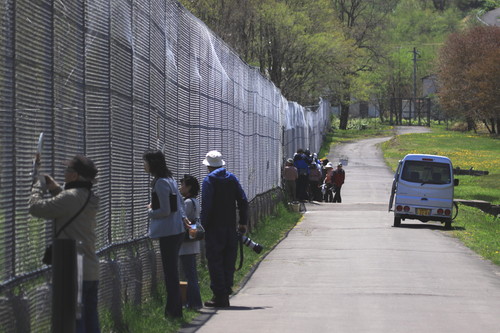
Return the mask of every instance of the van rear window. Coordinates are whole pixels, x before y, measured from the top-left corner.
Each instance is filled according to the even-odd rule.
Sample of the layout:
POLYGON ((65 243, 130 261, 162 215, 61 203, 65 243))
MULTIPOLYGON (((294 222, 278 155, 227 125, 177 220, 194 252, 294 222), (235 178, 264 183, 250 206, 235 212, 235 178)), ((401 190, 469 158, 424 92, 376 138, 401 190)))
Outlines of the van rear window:
POLYGON ((425 184, 451 184, 451 176, 450 165, 445 163, 432 162, 414 161, 405 161, 402 173, 401 178, 406 181, 425 184))

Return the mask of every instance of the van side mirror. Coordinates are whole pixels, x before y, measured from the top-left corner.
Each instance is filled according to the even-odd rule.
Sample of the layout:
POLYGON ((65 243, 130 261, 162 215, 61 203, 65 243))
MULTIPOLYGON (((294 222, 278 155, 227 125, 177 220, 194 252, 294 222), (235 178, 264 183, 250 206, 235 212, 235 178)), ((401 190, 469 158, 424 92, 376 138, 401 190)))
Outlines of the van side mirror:
POLYGON ((454 186, 458 186, 459 184, 459 179, 454 179, 454 186))

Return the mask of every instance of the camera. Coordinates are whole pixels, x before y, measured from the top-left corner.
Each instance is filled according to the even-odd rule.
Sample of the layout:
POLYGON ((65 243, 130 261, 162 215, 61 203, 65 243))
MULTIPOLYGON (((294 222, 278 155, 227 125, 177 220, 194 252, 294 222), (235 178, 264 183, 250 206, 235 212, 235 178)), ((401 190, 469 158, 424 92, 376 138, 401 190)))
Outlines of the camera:
POLYGON ((241 239, 242 243, 253 250, 255 253, 260 254, 263 249, 262 245, 259 244, 253 241, 248 237, 240 233, 238 233, 238 235, 241 239))

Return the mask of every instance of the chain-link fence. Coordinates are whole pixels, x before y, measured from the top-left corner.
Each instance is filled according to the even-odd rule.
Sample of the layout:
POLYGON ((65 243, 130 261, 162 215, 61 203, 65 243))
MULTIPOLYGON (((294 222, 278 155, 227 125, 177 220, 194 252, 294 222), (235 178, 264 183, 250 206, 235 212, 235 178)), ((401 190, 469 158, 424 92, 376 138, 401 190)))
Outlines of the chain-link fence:
MULTIPOLYGON (((390 98, 390 123, 392 124, 403 125, 404 120, 409 125, 430 126, 433 104, 431 98, 415 98, 417 99, 409 98, 406 99, 402 98, 390 98)), ((434 117, 434 119, 440 119, 435 117, 434 117)))
POLYGON ((101 200, 97 229, 99 254, 101 259, 100 305, 110 309, 118 322, 123 301, 139 302, 155 287, 161 273, 156 246, 146 238, 148 223, 145 206, 149 201, 149 176, 143 171, 142 154, 148 148, 165 149, 168 166, 177 179, 187 172, 201 180, 207 172, 201 163, 207 151, 216 149, 222 152, 230 170, 238 176, 251 203, 252 221, 271 210, 278 197, 272 193, 280 187, 283 158, 292 156, 297 147, 319 151, 324 132, 329 124, 330 105, 327 101, 320 101, 317 110, 309 110, 286 100, 272 83, 243 61, 201 22, 174 0, 114 1, 86 0, 81 1, 5 0, 0 3, 1 30, 0 41, 0 150, 0 329, 9 332, 48 332, 50 325, 50 268, 40 265, 45 246, 51 241, 51 222, 30 217, 27 204, 30 193, 30 170, 39 132, 45 133, 41 172, 52 174, 62 183, 64 161, 76 153, 86 154, 95 161, 99 169, 96 191, 101 200))

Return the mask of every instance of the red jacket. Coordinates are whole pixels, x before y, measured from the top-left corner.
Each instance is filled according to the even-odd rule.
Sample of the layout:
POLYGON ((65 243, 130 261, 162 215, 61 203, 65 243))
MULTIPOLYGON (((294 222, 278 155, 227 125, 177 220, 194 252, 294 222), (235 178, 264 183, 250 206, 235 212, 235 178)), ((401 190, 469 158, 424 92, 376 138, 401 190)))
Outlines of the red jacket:
POLYGON ((342 169, 338 169, 333 171, 332 178, 333 178, 332 182, 336 187, 340 188, 344 182, 345 178, 345 171, 342 169))

